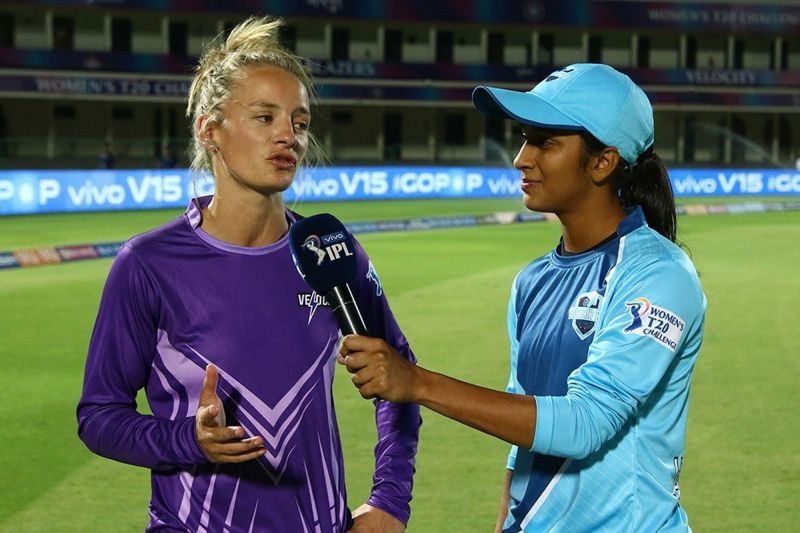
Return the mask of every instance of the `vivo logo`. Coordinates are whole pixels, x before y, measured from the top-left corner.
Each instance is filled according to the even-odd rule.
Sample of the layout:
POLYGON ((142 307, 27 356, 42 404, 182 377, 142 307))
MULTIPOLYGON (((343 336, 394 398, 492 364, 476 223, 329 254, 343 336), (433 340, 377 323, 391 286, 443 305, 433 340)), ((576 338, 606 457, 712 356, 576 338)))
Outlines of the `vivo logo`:
POLYGON ((327 245, 345 240, 345 235, 343 231, 339 231, 327 235, 323 235, 321 238, 322 244, 327 245))

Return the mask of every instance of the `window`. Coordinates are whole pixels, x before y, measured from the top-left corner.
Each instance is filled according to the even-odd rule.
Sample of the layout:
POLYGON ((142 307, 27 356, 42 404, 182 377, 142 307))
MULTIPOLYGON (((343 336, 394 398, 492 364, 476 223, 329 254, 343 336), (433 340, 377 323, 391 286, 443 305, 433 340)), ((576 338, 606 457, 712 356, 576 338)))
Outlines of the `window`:
POLYGON ((553 66, 554 62, 554 36, 550 34, 540 34, 538 43, 539 47, 539 58, 538 63, 545 66, 553 66))
POLYGON ((53 48, 59 50, 72 50, 74 47, 74 20, 67 17, 53 17, 53 48))
POLYGON ((331 59, 345 61, 349 59, 350 31, 345 28, 333 28, 332 33, 332 42, 331 59))
POLYGON ((132 50, 132 22, 128 19, 113 18, 111 25, 111 48, 112 52, 117 52, 130 53, 132 50))
POLYGON ((462 114, 449 113, 444 115, 444 144, 454 146, 464 146, 466 143, 466 117, 462 114))
POLYGON ((353 121, 353 115, 351 112, 343 111, 335 111, 331 113, 331 122, 338 124, 351 124, 353 121))
POLYGON ((76 115, 75 107, 71 106, 61 105, 57 105, 53 107, 53 115, 54 119, 63 119, 61 120, 70 119, 74 119, 76 115))
POLYGON ((685 62, 686 68, 693 69, 697 67, 697 39, 689 35, 686 40, 686 53, 685 62))
POLYGON ((436 48, 435 50, 437 63, 452 63, 454 54, 454 37, 452 32, 446 31, 438 31, 436 37, 436 48))
POLYGON ((735 39, 734 42, 733 59, 733 63, 732 68, 737 69, 743 69, 744 45, 744 41, 741 39, 735 39))
POLYGON ((501 33, 495 33, 493 32, 488 34, 488 47, 487 62, 490 64, 504 64, 505 35, 501 33))
POLYGON ((603 39, 601 36, 593 35, 589 36, 588 45, 588 62, 593 63, 602 63, 603 39))
POLYGON ((402 43, 403 35, 401 30, 391 29, 387 29, 384 36, 384 61, 389 62, 402 62, 402 43))
POLYGON ((383 133, 384 137, 384 152, 383 157, 385 161, 396 161, 401 158, 402 146, 403 116, 402 113, 392 112, 384 115, 383 133))
POLYGON ((293 52, 296 52, 297 36, 296 28, 294 26, 290 26, 286 25, 281 27, 279 39, 282 45, 287 49, 293 52))
POLYGON ((14 48, 14 28, 15 24, 14 19, 14 15, 9 13, 0 13, 0 48, 14 48))
POLYGON ((111 115, 113 120, 123 121, 126 120, 133 120, 133 109, 129 107, 113 107, 111 115))
POLYGON ((168 44, 169 46, 169 54, 176 55, 186 55, 187 51, 188 39, 187 40, 188 30, 186 22, 170 21, 169 26, 168 44))
POLYGON ((637 56, 637 62, 636 64, 638 67, 647 68, 650 66, 650 39, 646 37, 639 37, 638 43, 637 56))

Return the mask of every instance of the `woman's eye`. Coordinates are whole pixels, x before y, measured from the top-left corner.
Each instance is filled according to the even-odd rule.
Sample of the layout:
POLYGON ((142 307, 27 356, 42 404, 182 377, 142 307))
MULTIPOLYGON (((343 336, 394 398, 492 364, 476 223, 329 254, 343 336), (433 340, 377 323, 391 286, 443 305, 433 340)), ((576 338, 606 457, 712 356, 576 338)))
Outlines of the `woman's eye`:
POLYGON ((272 116, 270 115, 259 115, 256 119, 262 122, 271 122, 272 120, 272 116))
POLYGON ((308 128, 308 124, 304 122, 296 122, 294 125, 295 129, 303 131, 306 131, 308 128))

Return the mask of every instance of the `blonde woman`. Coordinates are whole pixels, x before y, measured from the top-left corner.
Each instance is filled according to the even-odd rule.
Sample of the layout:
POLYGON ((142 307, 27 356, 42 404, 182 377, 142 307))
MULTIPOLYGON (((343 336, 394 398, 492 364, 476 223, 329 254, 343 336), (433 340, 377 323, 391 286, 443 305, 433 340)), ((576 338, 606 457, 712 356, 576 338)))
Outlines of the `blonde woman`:
MULTIPOLYGON (((187 112, 193 123, 193 167, 214 175, 215 196, 193 199, 182 217, 128 241, 111 267, 88 352, 83 393, 78 408, 79 436, 92 451, 108 458, 152 469, 149 531, 402 531, 407 523, 420 418, 417 405, 376 404, 378 438, 373 490, 368 501, 352 513, 347 507, 342 453, 331 393, 339 333, 332 311, 297 275, 289 251, 287 229, 299 217, 285 207, 282 195, 303 163, 316 156, 309 130, 313 85, 302 61, 278 45, 279 20, 252 18, 237 26, 223 42, 207 50, 201 59, 190 91, 187 112), (153 415, 139 413, 135 399, 143 388, 153 415)), ((366 254, 358 247, 360 276, 353 289, 369 325, 410 361, 415 359, 391 312, 366 254)))

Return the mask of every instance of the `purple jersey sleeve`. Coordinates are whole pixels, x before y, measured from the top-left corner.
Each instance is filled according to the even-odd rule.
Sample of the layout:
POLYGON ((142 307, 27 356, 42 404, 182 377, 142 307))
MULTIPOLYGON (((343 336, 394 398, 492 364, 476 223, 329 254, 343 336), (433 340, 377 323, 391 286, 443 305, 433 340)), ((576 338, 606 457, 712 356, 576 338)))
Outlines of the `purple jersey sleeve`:
MULTIPOLYGON (((375 401, 378 439, 375 449, 375 468, 371 495, 367 503, 385 511, 406 524, 410 515, 410 504, 419 429, 421 419, 418 404, 398 404, 386 401, 375 401)), ((362 248, 357 245, 358 265, 357 279, 352 285, 353 292, 371 336, 383 338, 403 356, 416 364, 416 359, 410 348, 391 311, 374 267, 362 248)))
POLYGON ((112 266, 105 286, 88 351, 82 396, 77 408, 78 434, 89 449, 100 455, 123 462, 156 470, 185 469, 208 462, 195 440, 194 417, 180 418, 174 421, 141 414, 137 411, 136 394, 147 383, 155 350, 158 323, 157 306, 158 292, 146 269, 129 247, 124 245, 112 266))

